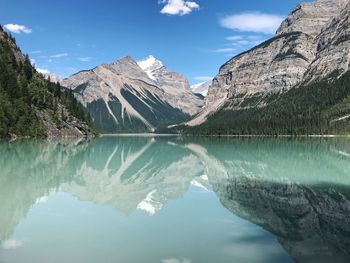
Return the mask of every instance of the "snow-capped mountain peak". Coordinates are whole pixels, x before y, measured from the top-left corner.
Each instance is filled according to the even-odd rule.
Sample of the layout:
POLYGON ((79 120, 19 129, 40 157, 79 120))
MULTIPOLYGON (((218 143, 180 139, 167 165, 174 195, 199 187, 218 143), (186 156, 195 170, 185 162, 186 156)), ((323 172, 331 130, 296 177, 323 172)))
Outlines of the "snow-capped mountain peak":
POLYGON ((163 65, 161 61, 157 60, 154 56, 151 55, 149 56, 143 60, 137 62, 140 67, 143 71, 147 73, 147 74, 152 80, 156 80, 156 78, 153 73, 154 71, 159 69, 163 67, 163 65))
POLYGON ((202 82, 191 86, 192 93, 193 91, 194 93, 203 95, 205 98, 206 94, 207 96, 208 90, 212 82, 212 80, 207 81, 203 82, 202 82))

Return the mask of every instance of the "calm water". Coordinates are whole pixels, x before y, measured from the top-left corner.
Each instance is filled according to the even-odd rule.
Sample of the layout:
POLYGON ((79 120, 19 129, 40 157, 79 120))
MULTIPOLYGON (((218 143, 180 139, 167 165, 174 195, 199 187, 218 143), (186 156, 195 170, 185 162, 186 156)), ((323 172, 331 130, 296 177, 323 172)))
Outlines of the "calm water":
POLYGON ((169 138, 129 138, 112 137, 93 140, 89 142, 68 141, 56 142, 32 141, 0 142, 0 263, 12 262, 59 263, 63 262, 164 263, 300 262, 350 262, 350 141, 345 139, 191 139, 169 138))

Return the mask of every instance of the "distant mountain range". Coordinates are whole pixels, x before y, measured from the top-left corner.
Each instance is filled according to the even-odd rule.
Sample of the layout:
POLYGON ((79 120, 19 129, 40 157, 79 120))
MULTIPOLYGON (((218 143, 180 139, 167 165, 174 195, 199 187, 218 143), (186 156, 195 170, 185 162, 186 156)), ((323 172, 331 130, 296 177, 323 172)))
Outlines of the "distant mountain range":
MULTIPOLYGON (((53 82, 60 82, 62 92, 73 94, 76 100, 84 106, 84 110, 93 125, 102 133, 145 132, 156 132, 196 134, 265 134, 269 135, 322 134, 350 134, 350 128, 350 4, 348 0, 319 0, 312 2, 299 4, 282 23, 274 37, 249 50, 234 57, 223 65, 213 80, 190 86, 188 80, 182 75, 170 70, 154 57, 150 56, 141 61, 136 61, 128 55, 110 64, 103 64, 89 70, 81 71, 65 79, 61 80, 52 73, 41 75, 37 72, 35 76, 45 77, 53 82)), ((11 121, 6 117, 0 126, 0 133, 12 133, 8 126, 18 121, 20 114, 11 121)), ((2 37, 3 41, 12 41, 12 51, 17 61, 25 61, 13 39, 2 37)), ((37 124, 32 130, 38 130, 41 125, 37 124)), ((51 120, 44 129, 49 130, 51 120)), ((9 110, 3 110, 8 116, 9 110)), ((3 36, 7 33, 0 31, 3 36)), ((24 130, 19 133, 27 134, 24 130)))
POLYGON ((212 81, 204 82, 190 87, 186 78, 179 74, 169 71, 162 63, 152 56, 138 62, 129 57, 123 58, 109 65, 101 65, 92 70, 80 72, 62 81, 63 86, 73 90, 78 100, 85 106, 97 128, 104 132, 139 132, 144 131, 175 132, 197 134, 317 134, 350 133, 350 73, 348 73, 350 48, 350 24, 349 20, 350 6, 347 0, 318 0, 298 5, 282 23, 273 38, 231 59, 220 68, 219 73, 212 81))
POLYGON ((116 61, 111 64, 104 64, 90 70, 78 72, 70 77, 61 81, 61 84, 74 92, 76 97, 86 108, 91 117, 93 122, 97 128, 103 132, 109 133, 122 132, 152 132, 159 128, 183 122, 189 119, 200 111, 203 101, 201 97, 196 95, 191 91, 190 86, 186 78, 180 74, 168 70, 162 63, 152 56, 138 62, 127 56, 116 61))

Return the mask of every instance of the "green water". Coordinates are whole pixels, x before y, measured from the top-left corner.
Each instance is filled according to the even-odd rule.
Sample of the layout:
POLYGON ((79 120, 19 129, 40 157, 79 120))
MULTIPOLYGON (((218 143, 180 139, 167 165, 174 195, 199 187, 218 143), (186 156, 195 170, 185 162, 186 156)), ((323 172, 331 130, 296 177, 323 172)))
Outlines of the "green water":
POLYGON ((0 263, 15 262, 55 263, 61 262, 168 263, 297 262, 349 262, 350 256, 350 139, 224 139, 106 137, 88 141, 66 141, 54 142, 29 140, 0 143, 0 263))

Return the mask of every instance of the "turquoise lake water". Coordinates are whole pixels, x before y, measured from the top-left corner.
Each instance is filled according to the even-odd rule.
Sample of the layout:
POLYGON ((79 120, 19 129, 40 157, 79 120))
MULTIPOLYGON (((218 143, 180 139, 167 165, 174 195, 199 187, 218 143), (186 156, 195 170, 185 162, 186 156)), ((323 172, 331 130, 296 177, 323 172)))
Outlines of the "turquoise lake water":
POLYGON ((59 262, 156 263, 309 262, 349 262, 350 256, 350 140, 338 138, 321 139, 225 138, 188 138, 166 137, 159 138, 121 137, 104 137, 88 141, 51 141, 28 140, 0 143, 0 263, 14 262, 53 263, 59 262))

